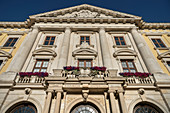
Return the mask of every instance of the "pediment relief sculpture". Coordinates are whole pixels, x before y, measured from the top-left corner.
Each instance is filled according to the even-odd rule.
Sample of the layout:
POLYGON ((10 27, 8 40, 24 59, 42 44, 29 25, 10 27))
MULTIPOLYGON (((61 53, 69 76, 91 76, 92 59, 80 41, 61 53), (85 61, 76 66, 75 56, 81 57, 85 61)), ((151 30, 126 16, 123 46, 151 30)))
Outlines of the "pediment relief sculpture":
POLYGON ((33 54, 33 56, 38 55, 44 55, 53 56, 53 57, 57 56, 57 53, 53 50, 49 48, 41 48, 39 49, 38 49, 32 52, 33 54))
POLYGON ((6 57, 11 58, 13 56, 11 54, 5 51, 1 50, 0 51, 0 57, 6 57))
POLYGON ((113 55, 114 57, 119 56, 137 56, 137 52, 133 51, 135 50, 127 49, 120 49, 116 51, 113 53, 113 55))
POLYGON ((107 16, 104 14, 96 12, 93 12, 89 10, 79 10, 81 11, 71 13, 70 15, 68 12, 68 14, 56 16, 62 18, 64 17, 67 18, 112 18, 112 16, 107 16))

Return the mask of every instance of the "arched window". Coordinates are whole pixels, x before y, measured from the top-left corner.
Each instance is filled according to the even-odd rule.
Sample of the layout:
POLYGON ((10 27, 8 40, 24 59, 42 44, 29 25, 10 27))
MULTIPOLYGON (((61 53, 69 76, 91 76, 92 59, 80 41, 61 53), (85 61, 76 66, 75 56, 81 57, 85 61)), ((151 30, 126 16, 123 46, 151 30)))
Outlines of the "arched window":
POLYGON ((11 107, 6 113, 37 113, 36 107, 31 103, 26 102, 22 102, 22 103, 17 104, 11 107))
POLYGON ((74 106, 70 113, 100 113, 100 112, 96 106, 90 103, 82 103, 80 104, 81 103, 77 104, 78 105, 74 106))
POLYGON ((137 105, 136 106, 134 109, 133 113, 163 113, 159 108, 153 105, 148 104, 144 103, 141 103, 137 105))

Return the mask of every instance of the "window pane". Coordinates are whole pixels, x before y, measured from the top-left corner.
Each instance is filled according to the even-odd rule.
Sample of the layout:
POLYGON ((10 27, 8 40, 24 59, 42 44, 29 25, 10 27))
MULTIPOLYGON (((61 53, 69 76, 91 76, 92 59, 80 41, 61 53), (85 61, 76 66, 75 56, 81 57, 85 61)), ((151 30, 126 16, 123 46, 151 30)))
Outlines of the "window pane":
POLYGON ((37 61, 35 68, 36 67, 41 67, 42 61, 37 61))
POLYGON ((51 40, 50 45, 53 45, 54 41, 52 41, 51 40))
POLYGON ((115 37, 115 40, 118 40, 118 37, 115 37))
POLYGON ((81 40, 84 40, 84 37, 81 37, 81 40))
POLYGON ((165 47, 164 44, 160 44, 161 47, 165 47))
POLYGON ((14 41, 15 42, 19 39, 17 38, 15 38, 14 41))
POLYGON ((129 72, 129 70, 127 69, 123 69, 123 72, 129 72))
POLYGON ((44 45, 48 45, 48 41, 45 41, 44 45))
POLYGON ((130 73, 131 72, 135 73, 137 71, 134 69, 130 69, 130 73))
POLYGON ((120 37, 121 42, 123 39, 123 37, 120 37))
POLYGON ((13 47, 15 43, 12 43, 8 46, 13 47))
POLYGON ((116 45, 120 45, 119 41, 116 41, 116 45))
POLYGON ((91 67, 91 61, 87 61, 86 63, 86 67, 91 67))
POLYGON ((151 40, 155 43, 157 41, 154 39, 151 40))
POLYGON ((170 68, 170 62, 167 62, 167 63, 170 68))
POLYGON ((86 40, 89 40, 89 37, 86 37, 86 40))
POLYGON ((43 67, 47 67, 48 65, 48 61, 44 61, 43 64, 42 68, 43 67))
POLYGON ((123 68, 127 68, 127 66, 126 62, 122 62, 122 66, 123 68))
POLYGON ((40 69, 34 69, 33 73, 34 72, 39 72, 40 69))
POLYGON ((84 61, 79 61, 79 67, 84 67, 84 61))
POLYGON ((46 72, 47 69, 41 69, 41 72, 46 72))
POLYGON ((157 39, 157 42, 159 43, 163 42, 159 39, 157 39))
POLYGON ((123 41, 121 41, 121 45, 125 45, 125 42, 123 41))
POLYGON ((132 62, 128 62, 128 64, 130 68, 134 68, 133 63, 132 62))
POLYGON ((157 44, 154 45, 159 48, 159 45, 157 44))
POLYGON ((50 37, 46 37, 46 40, 50 40, 50 37))
POLYGON ((0 67, 3 62, 3 60, 0 60, 0 67))
POLYGON ((52 37, 51 40, 55 40, 55 37, 52 37))

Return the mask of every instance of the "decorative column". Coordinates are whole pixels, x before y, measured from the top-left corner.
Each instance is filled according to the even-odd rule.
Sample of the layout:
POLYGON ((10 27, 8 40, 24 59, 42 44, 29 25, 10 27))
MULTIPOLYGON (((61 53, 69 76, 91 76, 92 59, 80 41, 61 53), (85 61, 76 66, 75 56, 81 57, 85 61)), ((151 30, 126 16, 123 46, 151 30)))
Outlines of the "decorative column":
POLYGON ((108 45, 106 37, 106 33, 104 28, 100 28, 99 32, 100 42, 102 54, 103 62, 104 66, 108 68, 106 69, 112 69, 113 67, 111 58, 108 45))
POLYGON ((54 113, 59 113, 60 111, 61 98, 61 92, 57 92, 57 96, 55 106, 54 113))
POLYGON ((123 113, 128 113, 127 107, 125 101, 123 93, 123 91, 118 91, 120 101, 122 112, 123 113))
POLYGON ((110 98, 111 107, 112 113, 117 113, 116 102, 114 94, 116 92, 109 92, 110 98))
POLYGON ((68 26, 65 30, 65 32, 62 45, 60 55, 58 66, 59 69, 63 69, 63 66, 66 66, 67 64, 68 57, 69 51, 70 38, 71 30, 68 26))
POLYGON ((22 68, 30 51, 31 50, 37 36, 39 31, 38 28, 38 26, 34 26, 31 32, 28 33, 27 38, 26 36, 23 42, 17 52, 9 66, 7 70, 8 71, 19 72, 22 68))
POLYGON ((154 57, 150 49, 144 39, 137 30, 136 28, 132 28, 131 33, 139 50, 146 65, 148 70, 149 70, 150 74, 151 73, 163 72, 161 68, 154 57))
POLYGON ((49 113, 50 108, 51 104, 52 95, 53 91, 48 91, 47 97, 46 100, 44 107, 44 111, 43 109, 44 112, 42 113, 49 113))

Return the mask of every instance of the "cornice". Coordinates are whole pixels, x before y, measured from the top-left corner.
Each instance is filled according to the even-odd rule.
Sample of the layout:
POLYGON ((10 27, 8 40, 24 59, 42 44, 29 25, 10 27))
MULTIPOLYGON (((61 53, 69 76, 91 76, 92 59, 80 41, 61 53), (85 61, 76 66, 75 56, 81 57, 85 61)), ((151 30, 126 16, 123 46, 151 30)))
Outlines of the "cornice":
POLYGON ((170 23, 147 23, 143 22, 143 25, 139 28, 144 29, 170 29, 170 23))
POLYGON ((26 20, 25 22, 0 22, 0 27, 1 27, 8 28, 6 27, 15 28, 28 28, 28 24, 26 20))

